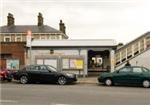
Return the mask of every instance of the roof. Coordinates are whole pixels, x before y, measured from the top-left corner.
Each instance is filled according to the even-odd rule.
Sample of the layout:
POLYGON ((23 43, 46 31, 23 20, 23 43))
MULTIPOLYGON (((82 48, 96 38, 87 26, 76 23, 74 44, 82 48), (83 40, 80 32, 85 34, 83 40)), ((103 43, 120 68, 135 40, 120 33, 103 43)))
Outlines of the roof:
POLYGON ((77 40, 77 39, 75 40, 33 40, 32 43, 32 47, 91 47, 96 46, 94 47, 107 46, 115 46, 117 45, 115 40, 111 39, 91 39, 93 40, 89 39, 91 40, 85 39, 81 39, 77 40))
POLYGON ((62 32, 51 27, 46 25, 41 26, 33 25, 16 25, 12 26, 1 26, 0 29, 0 33, 25 33, 28 31, 26 30, 31 30, 33 34, 34 33, 62 33, 62 32))

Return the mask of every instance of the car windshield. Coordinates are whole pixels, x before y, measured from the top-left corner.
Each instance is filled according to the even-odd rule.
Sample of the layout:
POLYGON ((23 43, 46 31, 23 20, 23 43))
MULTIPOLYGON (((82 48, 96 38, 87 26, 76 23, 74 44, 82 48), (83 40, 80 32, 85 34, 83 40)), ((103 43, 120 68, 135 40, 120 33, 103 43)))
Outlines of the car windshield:
POLYGON ((53 72, 57 72, 57 69, 55 67, 47 65, 49 66, 46 66, 50 69, 49 70, 53 72))

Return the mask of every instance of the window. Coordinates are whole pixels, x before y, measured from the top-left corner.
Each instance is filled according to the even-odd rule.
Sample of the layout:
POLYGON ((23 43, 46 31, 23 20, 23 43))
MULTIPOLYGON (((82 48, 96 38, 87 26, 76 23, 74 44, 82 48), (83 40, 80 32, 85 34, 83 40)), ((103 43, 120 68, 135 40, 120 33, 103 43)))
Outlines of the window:
POLYGON ((49 72, 46 66, 40 66, 40 71, 43 72, 49 72))
POLYGON ((56 39, 54 34, 53 36, 52 34, 51 39, 56 39))
POLYGON ((57 69, 55 67, 51 66, 47 65, 49 66, 47 66, 49 70, 53 72, 57 72, 57 69))
POLYGON ((41 35, 41 40, 46 39, 46 36, 45 35, 41 35))
POLYGON ((133 68, 133 73, 142 73, 142 69, 140 68, 133 68))
POLYGON ((4 40, 6 42, 10 42, 11 41, 11 37, 5 37, 4 40))
POLYGON ((35 70, 40 70, 40 67, 39 66, 35 66, 35 70))
POLYGON ((143 67, 143 72, 150 72, 150 70, 146 68, 143 67))
POLYGON ((28 66, 27 65, 26 70, 30 70, 28 71, 32 70, 30 71, 36 70, 35 67, 36 66, 30 65, 32 66, 28 66))
POLYGON ((120 68, 119 73, 126 73, 131 72, 131 68, 127 67, 121 69, 120 68))
POLYGON ((40 66, 40 70, 47 70, 46 66, 40 66))
POLYGON ((17 36, 15 40, 17 42, 21 42, 21 36, 17 36))

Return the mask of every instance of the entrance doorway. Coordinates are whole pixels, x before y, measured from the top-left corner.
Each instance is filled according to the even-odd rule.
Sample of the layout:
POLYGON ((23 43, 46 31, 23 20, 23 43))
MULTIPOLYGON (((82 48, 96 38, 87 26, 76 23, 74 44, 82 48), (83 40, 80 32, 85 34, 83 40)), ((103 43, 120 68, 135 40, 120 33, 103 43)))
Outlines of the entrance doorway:
POLYGON ((109 50, 99 51, 89 50, 88 53, 88 72, 89 74, 93 72, 95 72, 100 73, 98 72, 108 71, 110 68, 110 62, 109 57, 110 53, 109 55, 109 50))

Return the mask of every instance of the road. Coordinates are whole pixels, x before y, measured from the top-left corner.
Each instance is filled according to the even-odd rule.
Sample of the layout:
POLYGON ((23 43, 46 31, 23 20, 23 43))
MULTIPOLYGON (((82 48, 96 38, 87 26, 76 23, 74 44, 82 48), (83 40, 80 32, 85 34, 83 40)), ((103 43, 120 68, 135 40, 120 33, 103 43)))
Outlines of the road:
POLYGON ((16 83, 2 83, 1 86, 1 105, 150 105, 150 88, 146 89, 147 88, 137 87, 126 87, 120 86, 106 87, 101 85, 95 84, 77 84, 61 86, 57 85, 43 84, 30 84, 24 85, 16 83))

